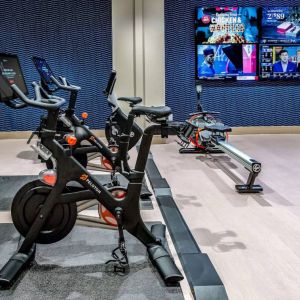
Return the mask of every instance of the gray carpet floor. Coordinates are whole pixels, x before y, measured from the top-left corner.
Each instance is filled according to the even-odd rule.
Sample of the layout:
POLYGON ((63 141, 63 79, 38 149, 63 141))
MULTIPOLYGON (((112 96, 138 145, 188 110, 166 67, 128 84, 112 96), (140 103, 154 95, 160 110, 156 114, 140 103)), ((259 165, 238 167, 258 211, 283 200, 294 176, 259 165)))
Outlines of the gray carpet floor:
MULTIPOLYGON (((126 243, 130 265, 130 272, 122 276, 114 273, 111 265, 106 265, 105 262, 111 258, 111 252, 117 245, 118 235, 116 231, 76 226, 65 239, 57 243, 49 245, 38 245, 36 259, 31 268, 24 272, 10 290, 0 290, 0 299, 102 299, 106 300, 119 299, 184 299, 180 287, 166 287, 160 276, 148 260, 145 247, 135 238, 125 232, 126 243)), ((0 211, 8 211, 13 197, 20 186, 36 178, 36 176, 1 176, 0 181, 0 211)), ((20 237, 13 224, 0 224, 0 266, 4 265, 10 257, 17 249, 20 237)), ((101 181, 104 182, 110 178, 101 176, 101 181)))
MULTIPOLYGON (((31 268, 23 274, 10 290, 0 290, 0 299, 108 299, 183 299, 180 287, 166 287, 157 272, 149 262, 146 253, 145 247, 132 236, 126 233, 126 241, 130 264, 130 273, 121 276, 114 273, 111 266, 104 263, 111 258, 111 251, 117 244, 117 232, 113 231, 76 226, 68 237, 57 243, 50 245, 38 245, 37 250, 36 261, 31 268)), ((0 247, 0 266, 4 265, 7 260, 17 247, 19 236, 12 224, 1 224, 0 247)))

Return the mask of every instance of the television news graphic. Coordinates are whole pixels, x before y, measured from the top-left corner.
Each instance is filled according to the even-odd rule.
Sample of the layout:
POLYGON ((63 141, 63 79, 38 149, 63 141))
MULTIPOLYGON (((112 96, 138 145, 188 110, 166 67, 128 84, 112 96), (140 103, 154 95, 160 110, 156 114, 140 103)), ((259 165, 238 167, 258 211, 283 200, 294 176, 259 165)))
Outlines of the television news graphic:
POLYGON ((300 43, 300 7, 264 7, 262 9, 261 32, 261 43, 271 44, 274 43, 283 43, 287 44, 292 43, 300 43))
POLYGON ((197 75, 198 79, 223 79, 246 80, 257 80, 257 44, 232 44, 228 45, 222 44, 224 45, 197 45, 197 75))
POLYGON ((288 45, 261 45, 260 54, 260 78, 263 79, 287 80, 289 79, 300 80, 300 45, 288 45))
POLYGON ((258 43, 258 9, 254 7, 198 7, 196 13, 196 44, 215 44, 254 43, 258 43))

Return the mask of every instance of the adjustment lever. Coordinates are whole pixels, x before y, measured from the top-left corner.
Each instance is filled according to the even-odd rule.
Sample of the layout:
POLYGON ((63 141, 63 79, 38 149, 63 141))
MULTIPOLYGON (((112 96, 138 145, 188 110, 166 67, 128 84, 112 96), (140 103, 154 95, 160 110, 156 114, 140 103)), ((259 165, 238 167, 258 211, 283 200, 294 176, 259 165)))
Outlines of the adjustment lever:
POLYGON ((39 135, 40 131, 41 131, 41 127, 39 125, 36 130, 32 132, 28 140, 27 139, 27 144, 30 144, 31 142, 31 141, 35 135, 39 135))

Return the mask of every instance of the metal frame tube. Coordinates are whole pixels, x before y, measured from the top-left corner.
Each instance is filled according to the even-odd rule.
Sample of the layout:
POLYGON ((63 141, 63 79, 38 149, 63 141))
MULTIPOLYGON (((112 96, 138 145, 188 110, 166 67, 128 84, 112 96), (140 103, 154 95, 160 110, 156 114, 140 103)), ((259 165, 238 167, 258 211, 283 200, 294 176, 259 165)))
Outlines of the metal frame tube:
POLYGON ((213 143, 220 149, 234 159, 243 165, 247 170, 251 172, 258 173, 261 171, 261 163, 252 158, 225 141, 215 140, 213 140, 213 143))

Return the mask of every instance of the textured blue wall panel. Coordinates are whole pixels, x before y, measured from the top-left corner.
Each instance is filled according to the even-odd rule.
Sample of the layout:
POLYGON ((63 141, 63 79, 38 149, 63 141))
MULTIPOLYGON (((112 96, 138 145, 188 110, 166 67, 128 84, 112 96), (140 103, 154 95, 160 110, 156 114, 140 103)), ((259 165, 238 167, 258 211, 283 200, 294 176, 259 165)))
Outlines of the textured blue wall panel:
MULTIPOLYGON (((47 58, 51 67, 56 74, 66 76, 70 82, 81 86, 82 90, 79 95, 77 108, 78 112, 87 111, 90 115, 88 123, 92 128, 103 128, 109 112, 106 100, 102 94, 112 67, 112 39, 111 16, 111 0, 92 1, 82 0, 53 0, 49 1, 35 0, 12 0, 8 1, 1 1, 0 14, 0 52, 18 53, 28 87, 31 89, 31 82, 40 79, 31 61, 31 57, 35 55, 47 58)), ((0 131, 19 130, 31 130, 37 127, 42 110, 28 108, 17 111, 5 107, 1 103, 0 108, 0 131)))
MULTIPOLYGON (((173 110, 175 120, 185 120, 190 112, 195 110, 196 101, 195 82, 195 35, 194 24, 196 7, 203 6, 264 6, 268 5, 272 6, 276 5, 285 6, 300 6, 300 1, 292 0, 282 0, 279 4, 276 0, 246 1, 223 1, 169 0, 165 0, 165 53, 166 75, 166 102, 173 110)), ((282 83, 268 82, 242 82, 232 83, 216 81, 203 83, 204 88, 203 93, 203 105, 206 110, 215 110, 221 112, 220 117, 227 125, 234 126, 300 125, 300 88, 299 83, 291 82, 282 83)))

